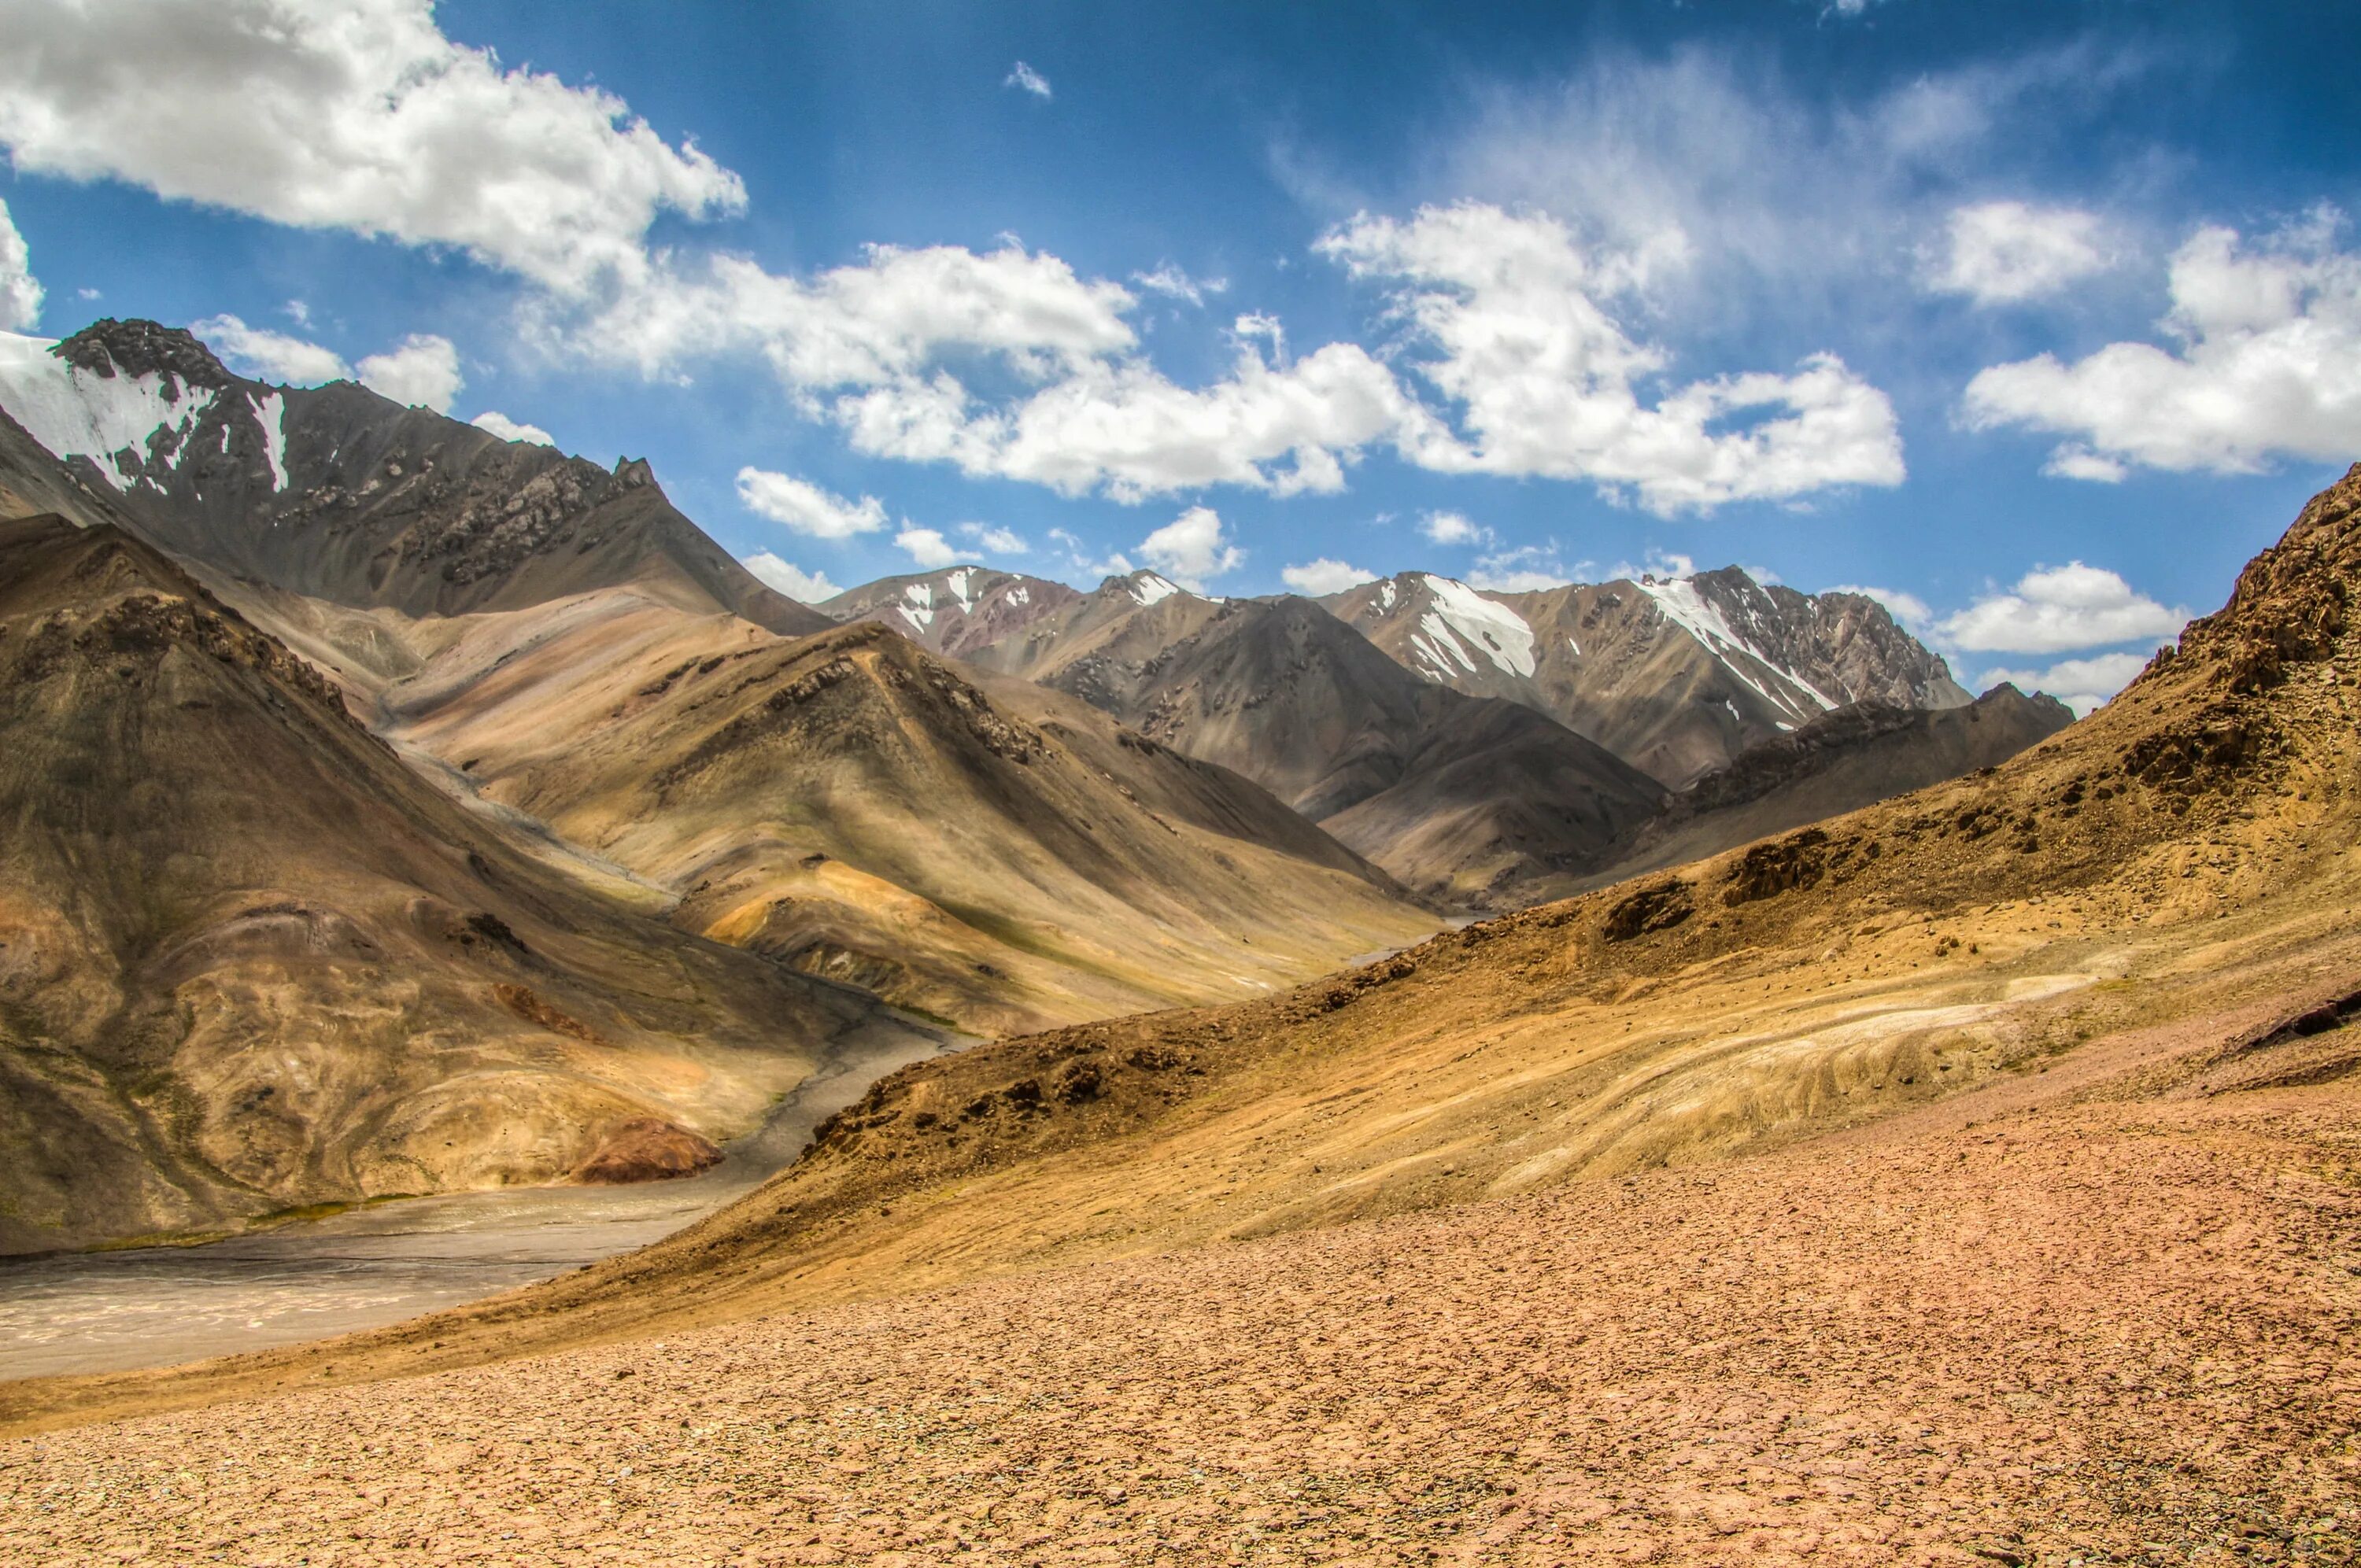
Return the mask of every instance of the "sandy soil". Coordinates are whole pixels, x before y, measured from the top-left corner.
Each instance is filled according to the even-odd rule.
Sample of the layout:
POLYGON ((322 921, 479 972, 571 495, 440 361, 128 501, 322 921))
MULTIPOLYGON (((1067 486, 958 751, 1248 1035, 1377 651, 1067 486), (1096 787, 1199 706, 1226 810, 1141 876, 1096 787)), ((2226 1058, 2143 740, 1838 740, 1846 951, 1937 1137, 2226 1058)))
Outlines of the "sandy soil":
POLYGON ((2078 1059, 1781 1154, 1387 1221, 1072 1269, 369 1387, 324 1390, 20 1440, 0 1450, 0 1555, 10 1561, 460 1562, 1080 1563, 2350 1561, 2361 1530, 2361 1104, 2345 1031, 2152 1093, 2157 1063, 2205 1035, 2191 1026, 2093 1047, 2078 1059))

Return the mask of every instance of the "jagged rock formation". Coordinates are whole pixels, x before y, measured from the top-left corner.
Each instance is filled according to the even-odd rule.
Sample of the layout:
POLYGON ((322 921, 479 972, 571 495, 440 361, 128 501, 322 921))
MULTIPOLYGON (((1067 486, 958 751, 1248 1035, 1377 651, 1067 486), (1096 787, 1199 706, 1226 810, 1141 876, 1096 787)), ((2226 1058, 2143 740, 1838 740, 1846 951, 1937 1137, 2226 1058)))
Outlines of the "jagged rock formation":
POLYGON ((1242 772, 1413 888, 1451 905, 1511 907, 1545 882, 1595 869, 1611 843, 1653 816, 1663 793, 1646 777, 1530 707, 1463 695, 1413 676, 1326 610, 1305 599, 1208 601, 1144 574, 1116 580, 976 656, 977 661, 1074 694, 1175 750, 1242 772))
POLYGON ((1675 790, 1758 743, 1788 733, 1837 707, 1865 702, 1897 707, 1941 708, 1969 702, 1942 661, 1910 637, 1874 599, 1852 593, 1805 595, 1781 586, 1764 587, 1736 566, 1684 577, 1644 577, 1514 594, 1482 592, 1432 574, 1406 573, 1321 601, 1407 668, 1455 689, 1521 702, 1559 720, 1675 790))
POLYGON ((414 616, 520 608, 596 588, 629 585, 694 610, 725 609, 788 635, 822 629, 829 620, 763 586, 668 502, 644 462, 620 460, 611 470, 536 444, 511 442, 422 408, 404 408, 353 382, 307 389, 272 387, 234 376, 190 333, 148 322, 103 320, 60 343, 0 334, 0 407, 89 488, 129 515, 148 540, 201 569, 345 606, 390 608, 414 616))

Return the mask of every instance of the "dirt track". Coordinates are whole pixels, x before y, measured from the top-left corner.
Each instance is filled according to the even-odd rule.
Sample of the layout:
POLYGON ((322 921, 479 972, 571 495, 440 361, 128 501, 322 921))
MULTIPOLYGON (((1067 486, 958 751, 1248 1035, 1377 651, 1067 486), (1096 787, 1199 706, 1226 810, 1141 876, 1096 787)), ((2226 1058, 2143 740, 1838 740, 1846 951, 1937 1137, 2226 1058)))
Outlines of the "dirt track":
POLYGON ((2073 1102, 2072 1082, 2110 1093, 2098 1065, 2026 1077, 1782 1155, 1400 1219, 719 1327, 649 1343, 56 1433, 0 1448, 0 1556, 11 1561, 945 1562, 1669 1562, 2348 1561, 2361 1534, 2361 1094, 2351 1076, 2307 1086, 2073 1102))

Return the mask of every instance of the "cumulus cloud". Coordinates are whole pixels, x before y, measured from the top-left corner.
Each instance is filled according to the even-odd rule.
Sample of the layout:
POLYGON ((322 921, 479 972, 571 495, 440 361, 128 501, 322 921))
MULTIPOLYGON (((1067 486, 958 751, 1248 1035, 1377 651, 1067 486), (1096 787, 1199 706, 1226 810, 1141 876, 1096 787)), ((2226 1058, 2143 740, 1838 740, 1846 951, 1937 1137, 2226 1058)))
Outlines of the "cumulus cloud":
POLYGON ((865 495, 852 502, 807 481, 783 473, 762 470, 750 466, 741 468, 735 480, 741 503, 758 514, 810 537, 839 540, 883 530, 888 523, 884 508, 874 497, 865 495))
POLYGON ((1465 412, 1466 438, 1432 421, 1405 420, 1398 436, 1406 456, 1434 470, 1586 479, 1661 513, 1709 509, 1734 500, 1790 499, 1839 485, 1899 485, 1905 472, 1895 415, 1886 397, 1829 354, 1808 356, 1792 375, 1754 372, 1677 385, 1648 407, 1638 387, 1667 367, 1667 353, 1631 338, 1609 308, 1643 280, 1653 262, 1645 253, 1587 249, 1557 218, 1465 203, 1422 209, 1408 223, 1364 214, 1323 236, 1317 247, 1357 277, 1390 284, 1395 311, 1436 355, 1415 368, 1465 412))
POLYGON ((960 554, 939 530, 906 525, 895 538, 895 543, 907 554, 920 566, 931 569, 951 565, 960 560, 960 554))
POLYGON ((1040 73, 1020 59, 1015 62, 1003 85, 1018 88, 1027 93, 1044 100, 1049 100, 1053 95, 1050 84, 1040 73))
POLYGON ((2120 692, 2145 666, 2150 655, 2137 652, 2116 652, 2059 662, 2041 670, 1997 668, 1987 671, 1982 677, 1986 689, 2005 680, 2026 692, 2041 691, 2065 703, 2080 717, 2085 717, 2120 692))
POLYGON ((1245 561, 1245 554, 1233 543, 1214 510, 1198 505, 1183 512, 1178 519, 1150 533, 1138 546, 1140 554, 1150 565, 1178 585, 1202 594, 1206 580, 1235 569, 1245 561))
POLYGON ((612 93, 501 65, 491 51, 453 43, 436 27, 430 0, 347 0, 329 6, 273 0, 23 0, 10 6, 8 49, 0 51, 0 137, 19 172, 126 181, 165 196, 231 209, 296 227, 343 230, 418 245, 447 245, 551 288, 578 292, 606 275, 634 276, 646 267, 645 232, 662 211, 705 218, 743 207, 742 182, 690 144, 669 145, 612 93))
POLYGON ((1430 542, 1444 545, 1467 544, 1488 541, 1492 536, 1490 531, 1477 524, 1462 513, 1451 510, 1428 511, 1420 521, 1420 530, 1430 542))
POLYGON ((1934 630, 1950 646, 1971 651, 2048 653, 2145 640, 2152 643, 2175 636, 2191 617, 2186 609, 2169 609, 2134 589, 2118 573, 2075 561, 2064 566, 2037 568, 2023 576, 2011 590, 1988 595, 1942 620, 1934 630))
POLYGON ((2326 211, 2252 244, 2226 226, 2201 228, 2174 255, 2168 281, 2171 308, 2159 324, 2172 346, 2120 341, 2069 365, 2051 354, 1982 369, 1967 388, 1963 410, 1974 427, 2015 425, 2065 435, 2045 470, 2063 477, 2113 482, 2134 465, 2171 471, 2255 472, 2278 456, 2338 460, 2361 446, 2361 257, 2334 247, 2342 216, 2326 211))
POLYGON ((365 385, 397 402, 446 412, 465 384, 455 345, 441 335, 412 334, 397 348, 361 359, 353 373, 365 385))
POLYGON ((339 355, 322 345, 270 329, 250 326, 236 315, 224 313, 191 323, 191 331, 232 367, 258 379, 307 387, 353 377, 353 370, 339 355))
POLYGON ((29 247, 16 225, 5 202, 0 200, 0 330, 30 331, 38 322, 45 291, 30 270, 29 247))
POLYGON ((1023 554, 1028 553, 1029 545, 1023 537, 1006 527, 968 521, 958 525, 961 535, 976 543, 982 548, 996 554, 1023 554))
POLYGON ((1227 291, 1227 280, 1220 278, 1194 279, 1176 264, 1165 262, 1150 271, 1132 273, 1132 280, 1145 290, 1202 307, 1207 294, 1218 295, 1227 291))
POLYGON ((1504 550, 1479 557, 1466 579, 1469 586, 1487 591, 1508 593, 1533 592, 1562 587, 1575 580, 1575 575, 1562 564, 1556 545, 1551 543, 1504 550))
POLYGON ((515 421, 496 411, 487 411, 478 414, 471 422, 477 427, 487 431, 506 441, 530 443, 554 447, 557 444, 550 433, 533 424, 515 421))
POLYGON ((1137 568, 1128 556, 1120 552, 1112 552, 1104 557, 1096 557, 1088 544, 1076 535, 1061 528, 1051 528, 1048 536, 1064 550, 1067 557, 1067 566, 1078 583, 1093 585, 1104 577, 1127 576, 1137 568))
POLYGON ((1959 207, 1948 216, 1943 250, 1930 266, 1926 281, 1936 291, 1966 294, 1982 305, 2014 303, 2054 295, 2077 280, 2111 267, 2103 222, 2096 214, 2074 208, 2037 207, 2017 201, 1997 201, 1959 207))
POLYGON ((833 598, 844 591, 827 577, 825 572, 807 573, 772 552, 763 551, 742 557, 741 563, 755 577, 781 594, 802 602, 816 604, 833 598))
POLYGON ((1319 597, 1334 594, 1376 579, 1378 575, 1331 558, 1322 557, 1306 564, 1288 565, 1282 569, 1281 578, 1289 587, 1302 595, 1319 597))

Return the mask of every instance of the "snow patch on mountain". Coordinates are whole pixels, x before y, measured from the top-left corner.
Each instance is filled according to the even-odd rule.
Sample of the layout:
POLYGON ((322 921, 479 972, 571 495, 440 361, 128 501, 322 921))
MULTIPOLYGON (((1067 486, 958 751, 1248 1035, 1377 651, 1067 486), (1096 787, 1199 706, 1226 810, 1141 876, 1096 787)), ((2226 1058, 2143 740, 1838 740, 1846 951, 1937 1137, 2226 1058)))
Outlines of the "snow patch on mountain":
POLYGON ((1470 654, 1482 656, 1501 671, 1528 678, 1535 673, 1534 635, 1530 625, 1513 610, 1483 597, 1459 581, 1428 575, 1422 579, 1430 595, 1430 607, 1422 615, 1413 643, 1431 663, 1438 679, 1448 679, 1448 663, 1443 656, 1444 649, 1472 674, 1477 667, 1470 654))
POLYGON ((963 613, 972 614, 975 605, 975 597, 971 591, 971 587, 977 574, 975 568, 961 567, 951 572, 945 579, 945 585, 963 613))
POLYGON ((1653 601, 1663 617, 1698 641, 1741 683, 1775 707, 1791 713, 1809 717, 1804 698, 1824 712, 1839 706, 1797 672, 1779 664, 1746 640, 1697 587, 1693 578, 1643 578, 1636 586, 1653 601), (1758 677, 1766 674, 1789 690, 1774 692, 1758 677))
POLYGON ((903 591, 904 603, 896 607, 897 610, 913 628, 921 629, 930 626, 935 617, 935 604, 932 586, 923 581, 907 585, 903 591))
POLYGON ((60 459, 79 455, 90 459, 119 491, 137 482, 118 464, 118 455, 129 448, 143 461, 158 460, 175 468, 185 448, 181 438, 215 400, 214 389, 192 386, 156 372, 101 377, 69 364, 50 352, 56 341, 0 332, 0 405, 40 444, 60 459))
POLYGON ((1185 591, 1155 572, 1141 572, 1127 581, 1126 586, 1137 603, 1144 607, 1152 606, 1168 598, 1185 591))
MULTIPOLYGON (((263 437, 266 457, 272 474, 274 493, 284 492, 291 483, 286 463, 286 439, 284 428, 285 402, 283 395, 278 392, 270 392, 258 397, 249 394, 249 401, 263 437)), ((226 454, 229 444, 228 429, 225 424, 223 448, 226 454)))

